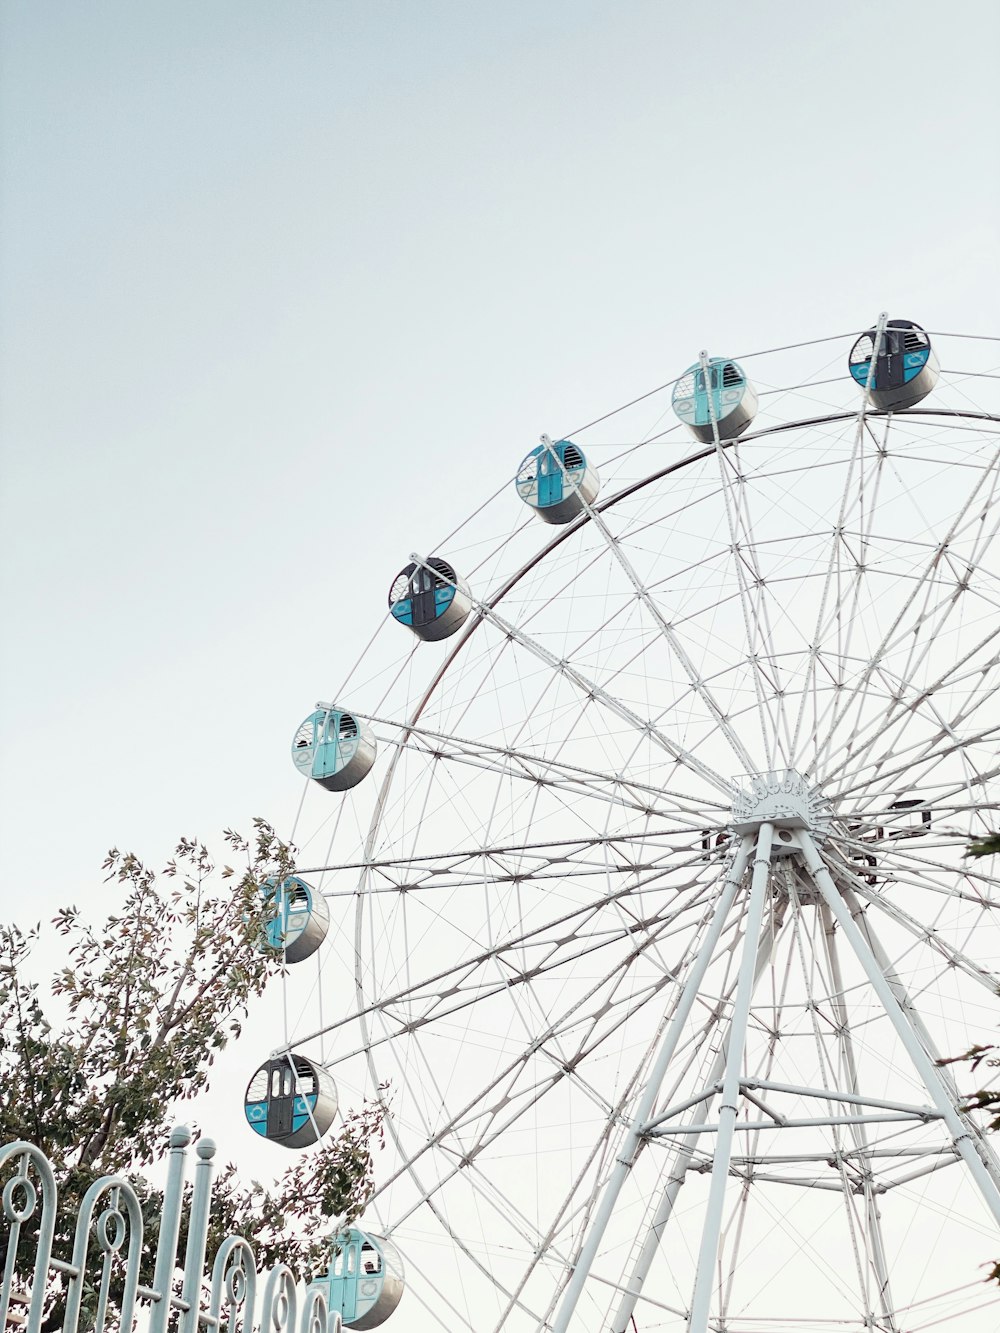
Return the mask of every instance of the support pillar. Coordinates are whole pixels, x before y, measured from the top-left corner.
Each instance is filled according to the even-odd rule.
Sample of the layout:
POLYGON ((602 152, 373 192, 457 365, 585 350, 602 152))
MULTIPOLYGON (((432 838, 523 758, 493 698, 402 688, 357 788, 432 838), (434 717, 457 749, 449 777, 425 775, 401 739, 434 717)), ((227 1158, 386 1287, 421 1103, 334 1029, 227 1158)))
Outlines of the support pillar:
POLYGON ((676 1010, 665 1034, 655 1061, 585 1239, 552 1326, 552 1333, 567 1333, 578 1302, 621 1190, 630 1172, 642 1139, 642 1131, 648 1120, 668 1066, 674 1054, 731 909, 750 857, 753 841, 751 836, 743 835, 732 862, 710 925, 684 985, 676 1010))

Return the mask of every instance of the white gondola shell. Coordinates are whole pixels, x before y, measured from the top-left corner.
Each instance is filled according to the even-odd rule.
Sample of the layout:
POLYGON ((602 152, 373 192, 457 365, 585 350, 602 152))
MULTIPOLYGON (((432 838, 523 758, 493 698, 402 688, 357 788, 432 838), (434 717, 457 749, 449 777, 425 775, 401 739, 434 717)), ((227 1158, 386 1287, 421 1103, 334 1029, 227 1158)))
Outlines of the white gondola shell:
POLYGON ((424 641, 439 641, 455 633, 465 622, 472 608, 470 589, 448 562, 439 557, 428 557, 425 565, 410 563, 396 576, 389 593, 389 605, 392 616, 424 641))
POLYGON ((268 878, 262 886, 269 914, 264 933, 266 944, 271 949, 283 950, 284 961, 291 964, 303 961, 314 954, 327 936, 330 918, 326 900, 310 885, 298 876, 288 876, 279 884, 275 878, 268 878))
POLYGON ((345 1328, 364 1330, 377 1328, 388 1319, 398 1306, 404 1291, 404 1273, 401 1259, 395 1247, 384 1237, 350 1228, 336 1237, 328 1271, 315 1279, 311 1285, 320 1289, 326 1298, 328 1310, 333 1314, 340 1313, 345 1328))
POLYGON ((521 499, 535 510, 542 520, 551 524, 567 524, 578 516, 597 496, 600 483, 597 471, 587 460, 582 450, 572 441, 563 440, 553 443, 543 436, 543 442, 523 460, 516 477, 516 489, 521 499))
POLYGON ((292 759, 299 771, 330 791, 345 791, 357 785, 369 772, 375 760, 377 748, 373 733, 367 725, 349 713, 336 709, 318 707, 298 728, 292 746, 292 759))
POLYGON ((708 361, 707 369, 700 363, 690 367, 674 386, 671 405, 678 418, 700 442, 709 443, 715 441, 717 429, 719 441, 731 440, 744 432, 754 419, 759 404, 756 391, 738 364, 730 360, 716 358, 708 361))
POLYGON ((928 395, 937 383, 939 370, 929 337, 919 325, 907 320, 888 320, 878 341, 878 351, 873 372, 872 358, 877 336, 877 329, 868 330, 853 346, 849 358, 850 374, 860 386, 867 389, 868 400, 877 410, 890 411, 900 410, 914 405, 928 395))
POLYGON ((285 1054, 268 1061, 257 1070, 248 1084, 245 1096, 245 1116, 250 1127, 259 1135, 286 1148, 302 1148, 317 1142, 331 1127, 337 1110, 338 1098, 335 1084, 327 1070, 302 1056, 285 1054))

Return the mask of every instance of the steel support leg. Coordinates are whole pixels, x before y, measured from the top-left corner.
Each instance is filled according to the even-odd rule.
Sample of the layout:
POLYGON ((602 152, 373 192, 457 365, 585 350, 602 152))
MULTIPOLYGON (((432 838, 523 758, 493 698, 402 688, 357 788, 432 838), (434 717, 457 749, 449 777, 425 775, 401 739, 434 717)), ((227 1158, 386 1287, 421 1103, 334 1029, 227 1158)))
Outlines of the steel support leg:
MULTIPOLYGON (((671 1216, 675 1202, 695 1154, 701 1135, 693 1134, 685 1137, 674 1158, 667 1183, 611 1325, 612 1333, 629 1333, 629 1324, 650 1268, 661 1243, 664 1230, 671 1216)), ((770 963, 776 937, 782 922, 781 908, 762 932, 758 946, 754 974, 754 988, 770 963)), ((707 1086, 715 1085, 724 1075, 732 1029, 731 1021, 705 1081, 707 1086)), ((693 1108, 691 1115, 708 1114, 710 1101, 693 1108)))
POLYGON ((987 1168, 972 1137, 971 1127, 962 1118, 941 1076, 917 1034, 910 1015, 904 1012, 870 946, 854 919, 808 831, 802 831, 797 837, 810 874, 853 949, 880 1001, 951 1135, 956 1149, 966 1164, 994 1218, 1000 1225, 1000 1191, 987 1168))
MULTIPOLYGON (((856 1125, 851 1135, 861 1152, 864 1171, 864 1195, 870 1260, 878 1286, 878 1297, 887 1333, 898 1333, 881 1222, 881 1215, 871 1178, 868 1134, 864 1125, 856 1125)), ((860 1089, 853 1041, 850 1030, 834 920, 827 903, 821 902, 819 906, 824 942, 832 989, 831 1002, 838 1026, 838 1036, 849 1092, 859 1094, 860 1089)))
MULTIPOLYGON (((937 1066, 942 1056, 881 943, 870 918, 853 890, 845 886, 842 890, 843 899, 888 982, 894 996, 916 1032, 925 1050, 934 1062, 940 1079, 955 1104, 961 1100, 953 1077, 948 1068, 937 1066)), ((979 1155, 996 1186, 1000 1191, 1000 1160, 991 1144, 977 1127, 970 1124, 969 1128, 979 1155)))
POLYGON ((758 830, 745 938, 731 1028, 708 1201, 703 1228, 688 1326, 689 1333, 707 1333, 711 1297, 723 1215, 725 1191, 730 1167, 735 1124, 738 1112, 739 1086, 746 1043, 746 1033, 754 980, 754 958, 749 941, 759 939, 770 872, 770 858, 774 825, 765 821, 758 830))
POLYGON ((593 1218, 551 1329, 553 1333, 567 1333, 578 1302, 621 1190, 630 1172, 642 1139, 642 1131, 648 1120, 668 1066, 672 1059, 731 909, 750 857, 754 838, 744 835, 729 870, 713 917, 684 986, 674 1014, 665 1034, 652 1069, 593 1218))

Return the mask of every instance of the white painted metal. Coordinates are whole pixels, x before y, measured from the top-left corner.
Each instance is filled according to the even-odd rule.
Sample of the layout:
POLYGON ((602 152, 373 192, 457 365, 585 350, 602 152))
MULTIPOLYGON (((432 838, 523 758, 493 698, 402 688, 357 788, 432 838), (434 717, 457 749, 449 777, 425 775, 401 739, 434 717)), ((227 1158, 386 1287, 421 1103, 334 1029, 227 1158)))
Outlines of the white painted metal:
MULTIPOLYGON (((602 515, 592 507, 591 500, 595 497, 586 495, 581 490, 579 497, 581 506, 607 543, 609 552, 622 568, 640 600, 659 628, 671 650, 675 654, 692 686, 701 696, 740 763, 751 767, 753 760, 700 675, 672 625, 665 618, 632 566, 619 543, 615 541, 602 515)), ((565 476, 565 467, 546 435, 542 441, 565 476)))
MULTIPOLYGON (((727 785, 722 777, 675 743, 649 722, 644 722, 638 715, 570 665, 566 660, 561 659, 499 615, 493 608, 482 602, 474 600, 475 608, 481 616, 494 624, 509 638, 517 642, 575 685, 588 697, 598 699, 612 712, 655 740, 668 753, 714 784, 721 791, 727 790, 727 785)), ((430 568, 423 557, 411 553, 411 559, 425 568, 430 568)))
MULTIPOLYGON (((669 1178, 616 1312, 611 1327, 612 1333, 626 1333, 638 1299, 642 1292, 650 1267, 662 1241, 664 1230, 671 1217, 678 1194, 686 1179, 697 1149, 700 1136, 692 1134, 679 1146, 670 1168, 669 1178)), ((691 1099, 691 1105, 698 1107, 709 1102, 722 1088, 718 1081, 725 1072, 728 1048, 732 1037, 732 1020, 727 1030, 714 1061, 705 1086, 712 1090, 707 1096, 702 1093, 691 1099)), ((774 938, 781 921, 780 914, 765 927, 758 944, 754 972, 754 986, 759 982, 771 957, 774 938)), ((654 1117, 648 1124, 656 1126, 661 1117, 654 1117)), ((680 1114, 686 1107, 675 1107, 675 1114, 680 1114)))
MULTIPOLYGON (((842 884, 840 888, 842 898, 861 936, 870 950, 900 1009, 905 1015, 920 1043, 933 1063, 938 1077, 953 1105, 959 1106, 963 1100, 950 1070, 944 1062, 944 1053, 938 1048, 879 939, 869 915, 863 911, 855 891, 862 886, 842 884)), ((973 1144, 996 1187, 1000 1190, 1000 1157, 979 1126, 970 1120, 966 1122, 973 1144)))
MULTIPOLYGON (((960 1003, 971 992, 991 1012, 991 968, 983 941, 996 937, 1000 884, 990 867, 960 858, 969 833, 998 821, 995 701, 1000 692, 997 563, 1000 480, 995 421, 942 404, 887 420, 845 375, 835 413, 816 409, 795 431, 775 422, 765 395, 753 430, 675 463, 644 469, 632 443, 617 491, 614 464, 598 451, 606 490, 536 550, 539 525, 524 524, 476 565, 480 599, 439 669, 400 707, 401 689, 336 691, 363 707, 390 759, 390 776, 347 800, 344 823, 368 829, 356 846, 308 853, 328 895, 357 897, 355 934, 336 964, 354 970, 354 1010, 301 1025, 291 1044, 325 1039, 332 1063, 366 1061, 370 1084, 391 1077, 398 1100, 371 1224, 401 1244, 430 1328, 518 1333, 565 1328, 581 1333, 658 1322, 674 1333, 687 1325, 697 1265, 671 1237, 683 1179, 685 1231, 707 1250, 717 1234, 715 1275, 701 1281, 698 1316, 741 1333, 741 1297, 769 1240, 760 1220, 776 1206, 775 1233, 805 1212, 786 1255, 831 1263, 824 1306, 810 1284, 809 1318, 902 1329, 924 1317, 899 1219, 908 1190, 966 1186, 967 1168, 942 1109, 907 1085, 907 1049, 856 957, 823 929, 832 908, 803 864, 796 838, 805 822, 911 1030, 932 1059, 966 1048, 960 1003), (713 1112, 731 1022, 744 917, 732 910, 706 953, 703 925, 720 892, 711 877, 735 843, 726 810, 734 761, 747 773, 807 773, 808 796, 781 809, 735 801, 734 829, 753 837, 766 813, 776 822, 770 891, 784 918, 748 1013, 734 1113, 713 1112), (703 981, 641 1125, 635 1118, 695 967, 703 981), (915 798, 932 823, 899 810, 915 798), (808 1256, 813 1225, 831 1234, 808 1256), (886 930, 879 954, 870 925, 886 930)), ((797 1316, 783 1283, 742 1318, 770 1328, 797 1316)), ((942 1328, 991 1333, 996 1310, 979 1317, 968 1298, 940 1311, 942 1328)), ((499 515, 455 541, 479 550, 511 517, 499 515)), ((988 1176, 992 1154, 970 1119, 971 1140, 988 1176)), ((374 662, 360 679, 388 680, 397 667, 374 662)), ((954 1109, 958 1093, 946 1069, 937 1076, 954 1109)), ((967 1253, 977 1248, 973 1197, 967 1253)))
POLYGON ((26 1330, 38 1333, 47 1303, 62 1290, 66 1300, 61 1333, 77 1333, 82 1324, 93 1333, 110 1333, 137 1325, 150 1333, 175 1321, 182 1333, 202 1327, 268 1331, 272 1333, 343 1333, 340 1315, 329 1313, 322 1293, 309 1293, 300 1317, 295 1278, 284 1264, 259 1275, 253 1248, 243 1237, 229 1236, 218 1249, 210 1274, 205 1271, 206 1238, 211 1207, 212 1175, 216 1144, 204 1137, 198 1142, 194 1186, 190 1199, 187 1242, 182 1269, 176 1247, 185 1209, 186 1151, 193 1137, 186 1126, 171 1130, 164 1197, 157 1228, 153 1286, 140 1285, 144 1225, 143 1210, 133 1187, 122 1176, 106 1175, 92 1182, 71 1222, 72 1257, 69 1263, 51 1254, 59 1197, 51 1164, 39 1149, 25 1142, 0 1146, 0 1179, 5 1179, 0 1210, 7 1255, 0 1288, 0 1328, 6 1327, 11 1297, 30 1285, 26 1330), (30 1275, 17 1269, 18 1251, 25 1227, 35 1253, 30 1275), (266 1279, 259 1314, 256 1300, 258 1277, 266 1279), (96 1306, 84 1315, 84 1296, 97 1294, 96 1306), (180 1269, 180 1291, 174 1288, 180 1269))
POLYGON ((975 1145, 973 1130, 956 1106, 930 1056, 920 1041, 916 1031, 894 996, 887 978, 854 920, 808 831, 798 834, 806 865, 825 902, 849 941, 872 986, 952 1136, 955 1148, 961 1155, 996 1221, 1000 1224, 1000 1188, 990 1174, 975 1145))
POLYGON ((648 1079, 623 1145, 617 1156, 614 1170, 604 1190, 599 1206, 563 1297, 558 1314, 552 1326, 552 1333, 567 1333, 582 1289, 623 1185, 642 1141, 649 1115, 659 1093, 666 1070, 676 1051, 679 1039, 723 928, 749 860, 752 846, 750 838, 744 837, 728 870, 715 912, 692 968, 648 1079))
POLYGON ((703 1228, 689 1326, 691 1333, 706 1333, 722 1216, 725 1186, 729 1171, 735 1121, 738 1113, 739 1086, 753 983, 754 959, 751 950, 753 942, 759 938, 764 909, 764 897, 770 875, 772 841, 776 825, 766 821, 759 825, 754 853, 752 881, 744 939, 743 954, 729 1043, 708 1203, 703 1228))

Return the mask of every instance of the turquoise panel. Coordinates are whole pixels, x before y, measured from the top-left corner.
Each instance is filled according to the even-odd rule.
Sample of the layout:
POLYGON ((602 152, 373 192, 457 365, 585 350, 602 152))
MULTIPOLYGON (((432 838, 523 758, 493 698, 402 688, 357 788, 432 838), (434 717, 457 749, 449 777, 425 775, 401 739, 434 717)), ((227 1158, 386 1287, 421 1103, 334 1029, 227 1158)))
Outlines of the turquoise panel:
POLYGON ((701 366, 696 370, 694 378, 695 422, 700 425, 709 425, 713 419, 713 407, 715 420, 720 420, 727 415, 729 410, 722 403, 722 363, 709 363, 709 387, 706 387, 705 375, 701 366))
POLYGON ((364 1233, 352 1228, 338 1236, 341 1252, 332 1258, 328 1273, 322 1278, 316 1280, 316 1284, 325 1287, 329 1309, 342 1315, 345 1325, 369 1310, 381 1288, 384 1277, 383 1257, 364 1233), (364 1270, 363 1250, 370 1257, 377 1256, 379 1268, 377 1273, 369 1273, 364 1270), (362 1294, 361 1283, 369 1287, 375 1282, 375 1293, 362 1294))
POLYGON ((267 924, 265 931, 266 942, 273 948, 280 949, 284 947, 288 939, 289 905, 290 898, 289 889, 293 884, 306 892, 306 902, 296 907, 296 913, 310 912, 312 907, 312 897, 308 884, 302 879, 292 876, 285 880, 281 886, 276 886, 274 879, 268 879, 262 887, 273 906, 274 914, 267 924))
POLYGON ((930 356, 930 348, 926 348, 914 353, 907 353, 904 357, 904 381, 908 382, 917 376, 926 364, 930 356))
MULTIPOLYGON (((454 599, 456 589, 448 584, 434 590, 435 619, 439 617, 448 609, 454 599)), ((391 613, 399 622, 408 626, 413 626, 413 598, 407 597, 391 605, 391 613)))
POLYGON ((564 491, 564 476, 556 461, 547 450, 544 450, 539 460, 538 491, 538 501, 539 507, 545 507, 556 504, 562 500, 564 491))
POLYGON ((533 450, 529 457, 537 459, 538 496, 537 507, 542 508, 557 504, 563 500, 567 487, 567 479, 576 482, 586 469, 585 461, 582 467, 566 468, 565 463, 566 450, 572 441, 561 440, 553 443, 551 451, 544 444, 533 450), (553 457, 553 450, 557 456, 553 457))
MULTIPOLYGON (((927 363, 930 357, 930 348, 926 347, 914 352, 904 354, 903 361, 903 384, 908 383, 917 377, 927 363)), ((854 379, 863 387, 867 385, 871 362, 869 358, 863 362, 850 365, 850 371, 854 379)), ((875 389, 880 388, 877 368, 871 387, 875 389)))
POLYGON ((352 757, 357 747, 357 741, 354 737, 341 743, 339 736, 340 721, 343 714, 338 711, 331 711, 328 716, 318 710, 314 715, 314 739, 312 773, 312 777, 327 777, 335 774, 345 767, 352 757))
POLYGON ((309 1120, 311 1111, 315 1110, 317 1097, 314 1093, 304 1096, 296 1096, 293 1106, 292 1123, 292 1132, 296 1132, 303 1128, 309 1120))
POLYGON ((263 1102, 245 1103, 245 1116, 250 1127, 261 1136, 266 1137, 267 1115, 267 1103, 263 1102))

